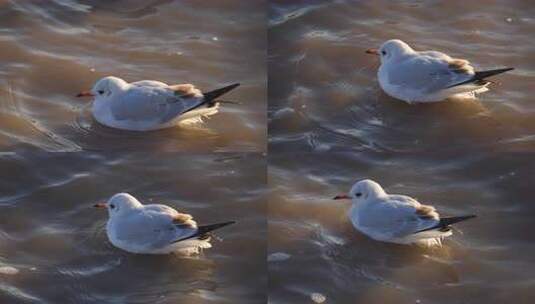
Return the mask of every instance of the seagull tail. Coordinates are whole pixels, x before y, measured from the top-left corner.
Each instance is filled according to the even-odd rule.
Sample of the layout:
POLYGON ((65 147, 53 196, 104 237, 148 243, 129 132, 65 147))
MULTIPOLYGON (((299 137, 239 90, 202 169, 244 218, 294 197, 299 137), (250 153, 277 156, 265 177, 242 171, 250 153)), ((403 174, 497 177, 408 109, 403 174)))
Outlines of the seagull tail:
POLYGON ((193 234, 184 238, 173 241, 172 243, 174 243, 194 238, 203 239, 204 239, 208 236, 210 232, 223 227, 236 223, 235 221, 229 221, 227 222, 223 222, 214 224, 199 226, 197 227, 197 231, 193 234))
POLYGON ((489 77, 503 73, 509 71, 514 70, 514 68, 499 68, 501 69, 497 69, 482 71, 476 71, 473 77, 468 80, 452 85, 447 88, 449 88, 462 85, 469 83, 477 83, 482 85, 486 82, 485 79, 489 77))
POLYGON ((466 216, 446 217, 440 218, 440 222, 435 225, 431 227, 415 232, 416 233, 418 233, 433 230, 448 231, 449 228, 450 230, 450 225, 476 217, 476 215, 464 215, 466 216))
POLYGON ((189 112, 198 108, 206 104, 206 105, 211 106, 215 103, 215 99, 223 95, 241 85, 239 84, 241 83, 234 83, 236 84, 229 85, 218 89, 212 90, 213 91, 203 93, 203 98, 202 102, 183 112, 182 114, 189 112))

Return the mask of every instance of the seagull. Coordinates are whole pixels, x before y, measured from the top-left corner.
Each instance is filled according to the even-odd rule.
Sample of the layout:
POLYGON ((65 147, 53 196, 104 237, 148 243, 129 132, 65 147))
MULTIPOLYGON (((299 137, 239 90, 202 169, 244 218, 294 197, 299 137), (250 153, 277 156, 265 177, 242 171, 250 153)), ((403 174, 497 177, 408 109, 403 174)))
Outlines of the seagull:
POLYGON ((436 210, 433 206, 421 204, 415 199, 408 196, 387 194, 377 182, 367 179, 355 183, 348 194, 337 195, 334 199, 352 199, 352 206, 349 213, 350 220, 355 228, 364 234, 375 240, 401 244, 416 244, 426 247, 441 246, 443 238, 452 235, 451 225, 475 217, 475 215, 470 215, 451 217, 440 217, 436 210))
POLYGON ((219 104, 215 99, 239 86, 237 83, 204 93, 191 84, 168 85, 159 81, 145 80, 129 83, 117 77, 110 76, 99 79, 91 90, 79 93, 76 97, 93 96, 92 114, 99 123, 109 127, 126 130, 139 131, 156 130, 175 126, 179 124, 189 124, 203 121, 201 117, 207 117, 217 113, 219 104))
POLYGON ((223 222, 209 225, 198 226, 191 215, 179 212, 168 206, 160 204, 152 204, 144 205, 131 195, 127 193, 116 193, 108 201, 95 204, 95 208, 107 209, 109 217, 106 227, 108 239, 114 246, 131 253, 144 254, 167 254, 175 252, 187 254, 197 253, 204 248, 211 248, 209 232, 234 223, 234 221, 223 222))
POLYGON ((437 51, 415 51, 407 43, 394 38, 383 43, 379 49, 368 49, 366 53, 380 56, 381 65, 378 71, 378 77, 381 88, 390 96, 404 101, 410 104, 415 103, 434 102, 441 101, 449 97, 468 98, 474 98, 476 94, 488 91, 487 87, 491 82, 485 78, 512 70, 514 68, 504 68, 482 71, 475 71, 473 66, 466 59, 457 59, 437 51))

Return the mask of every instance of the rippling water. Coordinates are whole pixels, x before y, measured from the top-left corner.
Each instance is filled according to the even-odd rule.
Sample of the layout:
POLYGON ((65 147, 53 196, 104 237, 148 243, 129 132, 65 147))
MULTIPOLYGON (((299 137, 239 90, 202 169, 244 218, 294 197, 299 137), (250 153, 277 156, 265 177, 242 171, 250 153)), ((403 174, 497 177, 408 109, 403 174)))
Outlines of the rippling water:
POLYGON ((268 294, 270 303, 531 303, 534 296, 535 248, 531 231, 535 210, 532 206, 535 138, 535 107, 530 94, 535 77, 535 45, 533 41, 535 6, 528 1, 335 1, 231 0, 206 1, 186 0, 79 0, 23 1, 0 1, 0 152, 0 303, 265 303, 268 294), (202 125, 149 132, 127 132, 100 126, 90 116, 90 102, 73 97, 107 74, 130 80, 155 79, 169 83, 190 82, 207 91, 237 81, 243 86, 224 97, 239 104, 223 104, 221 112, 202 125), (390 38, 404 39, 418 50, 435 49, 469 60, 479 69, 512 66, 516 70, 493 78, 492 89, 475 100, 456 100, 428 105, 411 106, 387 96, 377 84, 378 59, 363 52, 390 38), (195 257, 131 255, 111 246, 105 235, 106 215, 90 207, 120 190, 129 192, 146 202, 162 202, 192 214, 201 224, 235 219, 238 223, 218 232, 212 248, 195 257), (433 205, 444 215, 477 214, 477 218, 458 225, 454 234, 440 249, 427 249, 376 242, 354 231, 347 218, 348 204, 330 199, 364 177, 381 182, 388 192, 407 194, 433 205))
POLYGON ((202 1, 133 0, 113 1, 78 0, 26 1, 0 1, 0 152, 0 196, 0 303, 265 303, 267 290, 265 194, 266 188, 266 113, 266 9, 264 1, 242 1, 238 0, 202 1), (90 112, 90 101, 75 98, 76 93, 90 88, 97 79, 112 74, 130 81, 154 79, 170 83, 193 83, 203 90, 211 90, 230 83, 241 82, 241 87, 224 97, 240 104, 223 104, 220 112, 202 125, 149 132, 130 132, 111 129, 95 123, 90 112), (105 229, 107 215, 91 208, 92 204, 124 190, 145 201, 164 203, 192 214, 200 224, 236 220, 236 224, 216 233, 212 248, 197 256, 148 256, 129 254, 113 247, 107 240, 105 229))
POLYGON ((94 153, 45 153, 28 150, 0 156, 0 205, 2 209, 0 217, 0 266, 15 267, 20 273, 13 275, 1 273, 0 302, 5 303, 259 303, 265 302, 267 274, 265 264, 266 241, 265 206, 265 160, 263 156, 248 154, 202 155, 195 156, 163 154, 155 157, 141 153, 126 154, 94 153), (107 241, 105 230, 107 214, 92 208, 92 204, 120 191, 128 191, 146 202, 161 202, 191 213, 199 222, 209 223, 236 219, 236 224, 217 232, 211 248, 194 257, 133 255, 115 248, 107 241))
POLYGON ((216 2, 155 0, 151 1, 85 1, 65 0, 43 1, 12 1, 0 1, 0 150, 10 151, 19 145, 32 145, 47 151, 110 150, 140 149, 152 151, 264 151, 266 140, 265 96, 266 84, 266 41, 265 6, 262 1, 225 0, 216 2), (118 131, 98 125, 90 115, 89 102, 74 97, 79 91, 91 88, 96 80, 106 75, 115 75, 130 81, 154 79, 170 83, 193 83, 204 90, 211 90, 230 83, 241 82, 242 87, 224 97, 241 103, 240 105, 224 104, 221 113, 213 117, 204 125, 193 128, 178 128, 141 134, 134 132, 118 131))
POLYGON ((530 231, 534 212, 532 198, 535 121, 531 84, 535 80, 533 35, 535 6, 527 1, 294 1, 271 1, 268 32, 269 46, 269 183, 272 190, 269 199, 268 257, 270 302, 275 303, 303 303, 308 302, 345 303, 531 303, 535 295, 533 278, 535 249, 530 231), (481 95, 478 100, 456 100, 428 105, 410 106, 387 96, 378 86, 376 74, 379 61, 363 52, 390 38, 404 39, 417 50, 436 49, 469 60, 478 68, 513 66, 515 71, 495 77, 491 91, 481 95), (423 202, 435 205, 442 214, 449 215, 476 213, 478 218, 462 223, 441 249, 431 250, 376 242, 354 231, 346 216, 350 205, 330 199, 336 194, 347 191, 355 180, 371 178, 383 184, 388 192, 411 195, 423 202))
POLYGON ((269 119, 270 151, 288 151, 367 150, 405 152, 466 149, 476 148, 516 151, 534 150, 535 104, 531 95, 531 85, 535 79, 535 45, 533 41, 535 6, 528 1, 496 1, 488 5, 480 5, 480 1, 451 2, 447 1, 297 1, 290 4, 286 1, 273 1, 270 8, 269 39, 269 119), (367 48, 379 46, 382 42, 392 38, 402 39, 418 50, 435 49, 448 53, 458 58, 468 58, 478 69, 512 66, 517 70, 493 78, 497 83, 476 101, 459 100, 428 105, 411 106, 389 97, 379 88, 376 75, 379 63, 377 58, 364 53, 367 48))
POLYGON ((535 211, 532 203, 533 197, 534 169, 531 154, 474 155, 456 154, 430 154, 395 156, 391 154, 363 153, 320 153, 297 155, 288 153, 270 157, 270 185, 273 189, 269 199, 269 246, 268 250, 270 294, 273 303, 304 303, 314 293, 322 294, 328 303, 529 303, 534 297, 535 246, 531 228, 535 211), (349 203, 331 200, 336 194, 346 192, 357 179, 371 178, 382 183, 387 192, 410 195, 425 203, 432 204, 444 215, 477 214, 477 218, 457 225, 453 236, 447 239, 442 248, 431 250, 374 241, 355 231, 347 218, 349 203))

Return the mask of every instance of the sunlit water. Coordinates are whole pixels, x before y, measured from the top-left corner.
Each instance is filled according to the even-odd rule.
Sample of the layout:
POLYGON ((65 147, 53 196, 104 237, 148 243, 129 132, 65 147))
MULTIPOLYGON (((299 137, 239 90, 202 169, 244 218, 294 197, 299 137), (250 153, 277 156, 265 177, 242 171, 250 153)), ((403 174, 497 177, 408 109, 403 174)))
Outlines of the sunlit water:
POLYGON ((260 152, 266 151, 266 8, 263 1, 226 0, 222 1, 86 1, 82 0, 24 1, 0 1, 0 152, 0 175, 0 303, 265 303, 267 290, 265 194, 266 188, 266 160, 260 152), (128 81, 153 79, 170 83, 192 83, 206 91, 240 81, 241 86, 223 98, 237 104, 223 104, 219 113, 201 125, 148 132, 130 132, 111 129, 95 123, 90 113, 91 101, 74 97, 78 92, 89 89, 97 79, 112 74, 128 81), (193 215, 198 222, 207 224, 232 220, 238 222, 215 233, 211 248, 196 256, 149 256, 129 254, 113 247, 107 239, 105 229, 107 214, 90 207, 95 203, 125 190, 144 202, 164 203, 193 215))
POLYGON ((534 169, 531 163, 535 135, 535 108, 531 96, 535 62, 533 36, 535 8, 529 1, 504 1, 481 6, 482 1, 271 1, 268 19, 265 1, 222 0, 218 1, 73 1, 0 1, 0 152, 0 208, 0 303, 265 303, 269 285, 269 303, 529 303, 535 295, 531 199, 534 169), (243 85, 224 98, 240 104, 224 104, 220 113, 202 125, 142 133, 114 130, 97 124, 90 116, 90 101, 73 97, 105 75, 117 75, 129 81, 155 79, 170 83, 190 82, 207 91, 237 81, 243 85), (401 38, 418 49, 436 49, 471 61, 477 68, 516 67, 514 71, 495 77, 491 90, 475 100, 456 100, 424 106, 409 106, 385 95, 376 82, 377 59, 363 52, 389 38, 401 38), (233 219, 239 222, 216 233, 212 248, 195 257, 130 255, 111 246, 105 235, 106 216, 90 205, 120 191, 128 191, 146 202, 162 202, 192 214, 201 224, 233 219), (479 217, 461 224, 443 248, 432 250, 375 242, 354 231, 346 218, 348 203, 330 200, 335 194, 348 190, 353 181, 369 177, 382 183, 389 192, 412 195, 447 215, 474 213, 479 217), (269 68, 269 188, 266 184, 266 155, 210 152, 266 151, 266 55, 269 68))
POLYGON ((11 151, 19 145, 31 145, 47 151, 116 150, 181 151, 207 152, 212 151, 264 151, 266 140, 266 38, 266 9, 262 1, 247 1, 231 0, 212 2, 188 1, 18 1, 0 1, 0 150, 11 151), (224 104, 220 113, 200 126, 143 133, 120 131, 101 126, 93 120, 90 114, 90 101, 73 97, 80 91, 89 89, 100 77, 114 75, 129 81, 153 79, 169 83, 193 83, 203 90, 208 91, 231 83, 240 82, 242 86, 224 97, 240 104, 224 104))
POLYGON ((309 1, 271 1, 269 21, 269 180, 272 190, 269 200, 269 244, 268 251, 270 298, 271 303, 304 303, 308 302, 343 303, 530 303, 535 295, 533 278, 535 249, 530 227, 533 220, 533 157, 535 126, 535 104, 532 97, 532 84, 535 80, 533 36, 535 5, 524 1, 500 2, 463 1, 309 1), (435 49, 469 60, 478 68, 515 67, 515 71, 495 77, 490 92, 480 95, 478 100, 455 100, 429 105, 411 106, 387 96, 377 84, 378 59, 363 52, 390 38, 404 39, 418 50, 435 49), (460 224, 442 248, 432 250, 376 242, 355 231, 346 217, 350 203, 331 200, 334 195, 347 191, 355 180, 371 178, 383 184, 388 192, 411 195, 423 202, 434 205, 444 215, 477 214, 477 218, 460 224))
POLYGON ((269 121, 270 151, 300 151, 367 150, 405 152, 467 149, 533 150, 535 129, 535 104, 531 95, 531 84, 535 80, 534 63, 535 46, 532 42, 535 7, 527 2, 519 1, 480 6, 477 1, 469 1, 461 6, 449 2, 419 1, 361 1, 300 1, 301 4, 287 5, 285 1, 274 1, 270 8, 269 47, 269 121), (516 70, 493 78, 492 90, 479 96, 479 100, 457 100, 427 105, 410 106, 383 93, 377 82, 378 57, 363 53, 366 49, 379 46, 384 41, 393 38, 402 39, 418 50, 436 49, 460 58, 467 58, 479 69, 513 66, 516 70))
POLYGON ((268 257, 269 264, 270 296, 272 303, 297 303, 306 301, 314 292, 324 295, 329 303, 420 303, 504 303, 529 303, 534 296, 532 275, 535 270, 535 254, 534 237, 530 232, 533 220, 533 167, 531 154, 506 154, 498 156, 476 156, 461 154, 425 154, 396 157, 390 154, 358 153, 321 153, 296 155, 288 153, 270 157, 270 183, 268 257), (447 239, 441 249, 429 249, 376 242, 355 231, 347 217, 350 202, 331 199, 337 194, 347 192, 355 180, 371 178, 382 183, 387 192, 410 195, 425 203, 434 205, 442 215, 478 214, 477 218, 456 225, 453 236, 447 239))
POLYGON ((267 280, 266 266, 265 171, 265 158, 259 155, 241 154, 209 155, 162 155, 111 153, 46 153, 25 150, 15 154, 7 154, 0 157, 0 205, 2 209, 0 216, 0 302, 5 303, 265 303, 267 280), (188 257, 173 255, 154 256, 129 254, 112 246, 107 239, 105 228, 108 213, 91 207, 95 203, 121 191, 127 191, 146 203, 165 203, 179 210, 192 214, 198 222, 207 224, 234 219, 237 223, 217 231, 212 242, 213 248, 204 250, 200 255, 188 257), (13 267, 19 271, 15 274, 4 267, 13 267))

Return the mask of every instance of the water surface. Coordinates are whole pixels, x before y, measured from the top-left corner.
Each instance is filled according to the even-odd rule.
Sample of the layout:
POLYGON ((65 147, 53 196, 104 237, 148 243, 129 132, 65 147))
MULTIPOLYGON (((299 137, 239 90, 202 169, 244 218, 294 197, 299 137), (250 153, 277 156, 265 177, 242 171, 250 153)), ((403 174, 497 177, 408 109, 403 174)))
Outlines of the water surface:
POLYGON ((413 152, 478 148, 511 151, 532 151, 534 147, 535 121, 535 106, 531 92, 531 85, 535 80, 535 45, 532 41, 535 10, 533 3, 522 1, 495 1, 491 2, 471 1, 299 1, 290 4, 286 1, 272 1, 270 5, 269 28, 269 131, 270 151, 289 151, 368 150, 394 152, 413 152), (466 58, 478 69, 488 69, 507 66, 516 67, 514 71, 493 78, 492 90, 479 96, 479 100, 458 100, 426 105, 408 105, 386 95, 379 87, 376 75, 379 64, 378 57, 363 53, 367 48, 380 46, 382 42, 395 38, 402 39, 418 50, 439 50, 458 58, 466 58))
POLYGON ((533 162, 535 119, 531 85, 535 81, 533 32, 535 5, 524 1, 340 1, 271 1, 268 32, 269 100, 268 112, 269 134, 269 183, 272 190, 269 200, 268 256, 270 299, 271 303, 303 303, 312 301, 330 303, 531 303, 535 295, 533 238, 530 232, 535 210, 532 206, 533 162), (455 100, 427 105, 408 105, 384 94, 377 83, 378 59, 363 52, 370 47, 378 47, 383 41, 393 38, 403 39, 417 50, 435 49, 470 61, 480 70, 512 65, 516 70, 493 78, 490 92, 480 95, 478 100, 455 100), (431 250, 376 242, 355 231, 346 217, 350 204, 330 199, 337 193, 348 191, 354 181, 369 177, 383 184, 386 191, 414 196, 424 203, 433 204, 444 215, 477 214, 478 218, 460 224, 442 248, 431 250))
POLYGON ((307 303, 315 293, 324 296, 327 303, 399 303, 530 303, 535 296, 533 274, 535 270, 535 244, 531 228, 535 211, 533 204, 534 168, 531 154, 474 155, 442 153, 411 155, 403 155, 368 153, 325 153, 297 154, 289 153, 270 156, 269 181, 270 185, 268 239, 269 294, 271 303, 307 303), (441 215, 477 214, 477 218, 456 225, 453 236, 445 240, 443 248, 431 249, 377 242, 355 231, 347 217, 350 201, 331 200, 336 194, 348 192, 353 182, 369 177, 381 183, 388 193, 411 195, 423 203, 434 205, 441 215))
POLYGON ((263 1, 224 0, 220 1, 110 1, 92 0, 16 1, 1 1, 0 8, 0 145, 0 150, 12 151, 17 144, 28 144, 47 151, 114 150, 181 151, 205 152, 218 151, 264 151, 266 139, 265 93, 266 89, 266 9, 263 1), (154 79, 169 83, 193 83, 203 90, 208 91, 236 82, 242 83, 241 87, 224 97, 242 104, 224 104, 220 114, 212 117, 206 124, 193 128, 178 128, 144 133, 121 131, 101 126, 93 120, 90 114, 90 101, 74 98, 79 91, 90 89, 99 78, 110 75, 118 76, 128 81, 154 79))
POLYGON ((267 283, 266 261, 265 174, 265 158, 257 154, 185 155, 130 153, 44 153, 31 148, 0 156, 0 267, 13 267, 19 271, 15 274, 6 274, 6 268, 1 268, 0 302, 5 303, 265 303, 267 283), (105 229, 108 213, 91 207, 94 203, 105 199, 117 192, 128 192, 146 203, 163 203, 193 215, 198 222, 207 224, 231 220, 238 222, 216 232, 212 242, 213 247, 196 256, 188 257, 172 255, 138 255, 127 253, 112 246, 107 239, 105 229))

